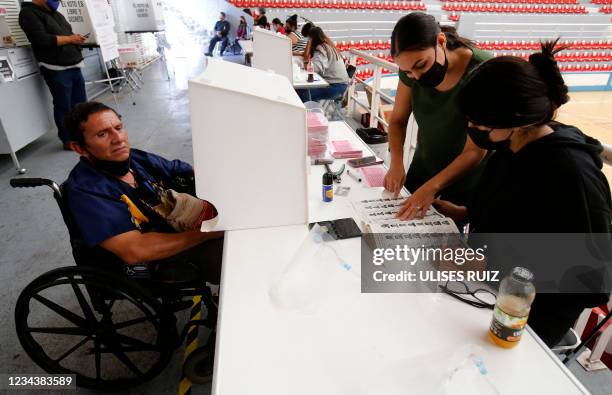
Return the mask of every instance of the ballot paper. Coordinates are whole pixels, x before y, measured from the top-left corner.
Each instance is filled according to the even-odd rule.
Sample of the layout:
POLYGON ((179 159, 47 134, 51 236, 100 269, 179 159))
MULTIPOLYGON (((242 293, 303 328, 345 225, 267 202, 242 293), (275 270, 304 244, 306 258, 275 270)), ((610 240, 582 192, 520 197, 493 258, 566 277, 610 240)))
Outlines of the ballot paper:
POLYGON ((359 215, 361 219, 365 229, 372 233, 458 233, 458 229, 454 223, 450 218, 445 217, 432 207, 430 207, 423 218, 414 220, 406 221, 399 220, 396 216, 407 197, 398 197, 396 198, 384 198, 360 200, 353 202, 353 206, 359 215))

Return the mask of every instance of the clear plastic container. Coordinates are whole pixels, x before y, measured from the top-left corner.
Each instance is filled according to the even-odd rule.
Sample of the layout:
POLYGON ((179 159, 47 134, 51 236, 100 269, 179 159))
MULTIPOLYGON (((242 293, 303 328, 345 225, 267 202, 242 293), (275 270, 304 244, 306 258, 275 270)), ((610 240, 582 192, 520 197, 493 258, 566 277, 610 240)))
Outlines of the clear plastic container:
POLYGON ((496 345, 505 348, 511 348, 516 346, 521 339, 530 311, 531 305, 535 298, 535 288, 532 282, 533 278, 532 272, 522 267, 515 267, 512 271, 510 275, 506 276, 501 282, 494 310, 493 317, 489 331, 489 336, 496 345))

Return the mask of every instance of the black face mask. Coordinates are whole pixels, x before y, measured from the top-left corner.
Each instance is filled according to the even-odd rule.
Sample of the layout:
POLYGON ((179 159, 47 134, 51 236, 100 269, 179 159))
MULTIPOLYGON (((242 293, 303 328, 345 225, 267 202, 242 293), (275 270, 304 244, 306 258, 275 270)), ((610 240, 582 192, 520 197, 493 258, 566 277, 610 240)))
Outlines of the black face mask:
MULTIPOLYGON (((445 76, 448 69, 448 65, 446 51, 444 51, 445 60, 443 65, 440 64, 435 60, 433 64, 427 72, 423 73, 417 81, 420 85, 433 88, 441 84, 445 76)), ((435 51, 435 59, 437 58, 437 43, 434 47, 435 51)))
POLYGON ((93 165, 97 170, 110 174, 110 175, 119 177, 124 176, 129 172, 131 163, 131 156, 123 161, 116 161, 100 160, 96 158, 91 154, 91 161, 93 165))
POLYGON ((507 139, 500 141, 495 142, 491 141, 489 137, 491 133, 494 129, 490 129, 489 131, 484 131, 477 128, 472 127, 468 127, 468 134, 474 143, 479 147, 486 150, 504 151, 510 149, 510 145, 511 143, 510 139, 514 131, 509 135, 507 139))

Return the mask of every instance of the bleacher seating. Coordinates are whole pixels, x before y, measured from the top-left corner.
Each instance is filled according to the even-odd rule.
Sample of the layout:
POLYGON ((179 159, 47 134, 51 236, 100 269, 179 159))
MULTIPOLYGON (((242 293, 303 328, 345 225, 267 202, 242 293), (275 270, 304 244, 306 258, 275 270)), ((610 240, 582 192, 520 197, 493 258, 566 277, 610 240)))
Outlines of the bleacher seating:
POLYGON ((544 5, 536 4, 503 4, 489 3, 485 4, 481 3, 460 3, 446 2, 442 7, 443 11, 458 12, 496 13, 533 13, 556 14, 587 14, 588 11, 584 5, 564 5, 548 4, 544 5))
POLYGON ((373 1, 369 0, 365 1, 361 0, 227 0, 232 4, 239 8, 248 7, 263 7, 269 9, 285 8, 296 9, 304 8, 323 9, 339 9, 397 11, 426 11, 426 5, 419 0, 409 1, 373 1))
MULTIPOLYGON (((467 1, 475 3, 496 3, 519 4, 543 4, 547 5, 564 4, 580 4, 580 0, 444 0, 447 2, 465 2, 467 1)), ((612 1, 612 0, 598 0, 601 1, 612 1)), ((607 4, 606 2, 602 4, 607 4)))
MULTIPOLYGON (((288 12, 296 13, 319 24, 325 29, 331 29, 330 37, 346 59, 350 57, 348 50, 353 49, 368 51, 371 55, 393 62, 389 52, 391 42, 388 38, 395 20, 406 11, 423 10, 427 8, 423 0, 405 1, 357 0, 226 0, 240 9, 262 7, 267 8, 270 16, 284 15, 288 12), (355 24, 346 24, 341 16, 345 14, 334 12, 330 13, 325 10, 345 10, 348 20, 352 20, 355 24), (362 15, 371 15, 375 23, 369 24, 362 15), (344 23, 338 24, 339 19, 344 23), (362 10, 371 10, 366 13, 362 10)), ((602 13, 612 13, 612 0, 590 0, 595 6, 590 6, 580 0, 441 0, 441 9, 431 6, 434 14, 442 13, 441 20, 457 22, 463 14, 464 25, 466 20, 476 18, 492 19, 499 23, 505 23, 506 18, 530 19, 529 31, 539 24, 530 20, 541 20, 544 25, 550 26, 549 21, 560 20, 560 25, 571 23, 567 18, 583 18, 584 23, 588 24, 591 18, 603 18, 602 13), (476 13, 485 13, 481 17, 476 13)), ((560 30, 559 36, 572 37, 571 41, 559 42, 568 49, 559 54, 557 59, 563 72, 575 72, 612 71, 612 43, 609 36, 598 31, 590 31, 584 35, 586 40, 580 40, 583 34, 570 28, 560 30)), ((507 35, 514 40, 502 41, 505 35, 503 29, 494 32, 481 29, 480 40, 475 46, 490 51, 499 56, 505 54, 528 58, 530 53, 541 48, 536 32, 524 34, 525 40, 518 40, 523 34, 519 31, 507 35), (492 41, 498 36, 500 41, 492 41), (492 37, 490 41, 485 41, 488 37, 492 37)), ((356 60, 358 68, 356 75, 359 79, 373 76, 373 67, 363 57, 356 60)), ((435 2, 427 0, 429 5, 435 2)))

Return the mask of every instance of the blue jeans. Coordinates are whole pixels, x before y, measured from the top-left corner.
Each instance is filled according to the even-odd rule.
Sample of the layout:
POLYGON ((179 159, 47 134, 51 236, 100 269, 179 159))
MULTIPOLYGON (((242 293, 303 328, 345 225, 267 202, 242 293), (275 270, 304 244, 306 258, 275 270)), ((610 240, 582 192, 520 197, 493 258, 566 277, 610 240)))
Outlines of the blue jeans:
POLYGON ((222 41, 220 51, 220 55, 222 55, 226 48, 229 42, 228 37, 226 36, 219 38, 216 34, 211 40, 209 46, 207 54, 211 56, 217 42, 222 41))
POLYGON ((312 101, 329 100, 333 100, 342 96, 347 89, 348 85, 339 83, 340 84, 331 84, 327 87, 323 88, 301 89, 296 90, 302 102, 312 101))
POLYGON ((64 126, 64 118, 76 105, 87 101, 85 86, 85 82, 80 68, 73 68, 61 71, 50 70, 44 67, 40 67, 41 73, 50 91, 53 98, 54 114, 54 118, 58 131, 58 135, 62 142, 67 142, 71 140, 68 132, 64 126))

